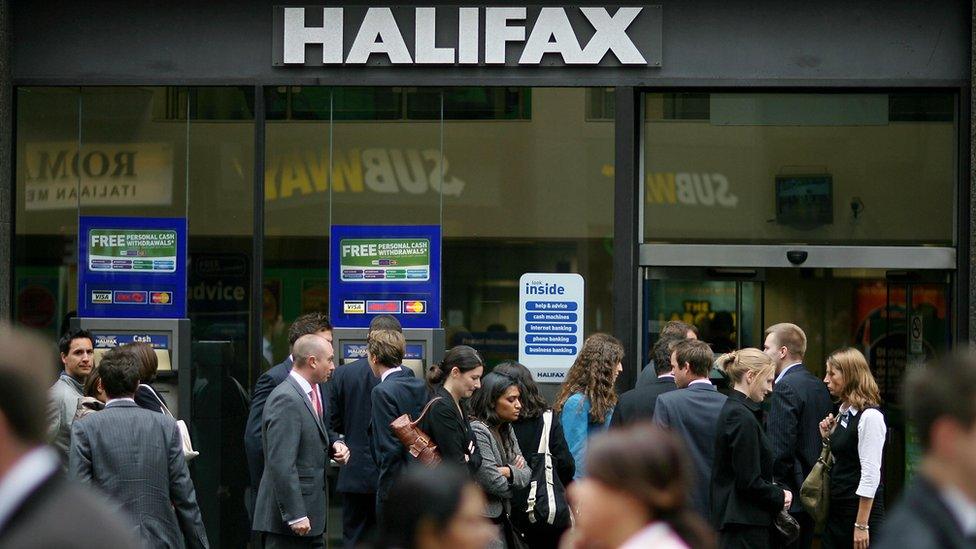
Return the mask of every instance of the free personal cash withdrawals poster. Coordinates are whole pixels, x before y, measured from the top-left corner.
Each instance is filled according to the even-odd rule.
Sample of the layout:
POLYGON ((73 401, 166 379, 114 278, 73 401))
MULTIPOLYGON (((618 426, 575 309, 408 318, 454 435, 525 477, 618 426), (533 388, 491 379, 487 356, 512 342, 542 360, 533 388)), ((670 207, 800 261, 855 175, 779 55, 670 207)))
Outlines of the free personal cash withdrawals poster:
POLYGON ((374 226, 334 225, 331 232, 330 277, 330 316, 337 327, 368 327, 372 318, 379 314, 389 314, 398 318, 404 328, 440 328, 441 227, 436 225, 374 226))
POLYGON ((79 316, 86 317, 131 318, 182 318, 186 316, 186 218, 107 217, 81 216, 79 222, 79 316))

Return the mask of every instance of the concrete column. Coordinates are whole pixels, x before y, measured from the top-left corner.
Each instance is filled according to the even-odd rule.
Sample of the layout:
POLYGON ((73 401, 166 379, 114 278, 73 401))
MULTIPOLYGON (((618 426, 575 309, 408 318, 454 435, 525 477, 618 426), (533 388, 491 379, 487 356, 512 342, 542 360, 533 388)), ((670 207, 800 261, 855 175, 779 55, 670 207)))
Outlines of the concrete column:
POLYGON ((13 195, 12 153, 13 147, 11 140, 13 119, 12 104, 12 85, 9 50, 12 41, 10 37, 10 1, 0 0, 0 320, 10 318, 12 311, 10 300, 12 293, 13 268, 11 255, 13 206, 11 199, 13 195))

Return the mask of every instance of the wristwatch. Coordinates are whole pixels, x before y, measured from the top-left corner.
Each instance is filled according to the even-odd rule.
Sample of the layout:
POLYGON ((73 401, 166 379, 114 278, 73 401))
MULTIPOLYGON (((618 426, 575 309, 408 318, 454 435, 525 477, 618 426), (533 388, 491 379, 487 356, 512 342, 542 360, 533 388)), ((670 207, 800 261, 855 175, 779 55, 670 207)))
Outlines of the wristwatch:
POLYGON ((856 522, 855 523, 854 525, 856 529, 867 532, 870 528, 868 524, 860 524, 856 522))

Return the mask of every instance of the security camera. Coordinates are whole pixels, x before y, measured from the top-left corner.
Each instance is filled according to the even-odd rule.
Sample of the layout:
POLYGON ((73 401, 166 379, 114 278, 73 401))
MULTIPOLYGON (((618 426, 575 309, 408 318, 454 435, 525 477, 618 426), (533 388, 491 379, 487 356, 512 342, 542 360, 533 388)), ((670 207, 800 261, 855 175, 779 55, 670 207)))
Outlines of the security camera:
POLYGON ((800 250, 791 250, 786 252, 787 258, 790 263, 796 265, 801 265, 807 260, 808 256, 808 252, 800 250))

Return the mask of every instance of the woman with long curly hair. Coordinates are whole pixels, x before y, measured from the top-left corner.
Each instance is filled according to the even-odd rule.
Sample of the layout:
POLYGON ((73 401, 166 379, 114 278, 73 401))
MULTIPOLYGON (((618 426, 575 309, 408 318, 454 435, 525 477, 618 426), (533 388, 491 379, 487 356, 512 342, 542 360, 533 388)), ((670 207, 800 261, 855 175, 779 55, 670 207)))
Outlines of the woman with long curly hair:
POLYGON ((831 395, 840 401, 839 416, 830 414, 820 423, 821 436, 829 442, 834 461, 830 476, 830 502, 822 540, 824 549, 846 548, 865 549, 870 545, 872 529, 876 531, 884 517, 884 491, 881 473, 882 459, 887 430, 883 414, 880 410, 880 391, 862 352, 852 347, 833 352, 826 360, 826 374, 824 380, 831 395))
POLYGON ((575 461, 575 480, 585 475, 585 457, 588 438, 595 433, 605 431, 610 422, 617 398, 614 386, 618 374, 622 371, 623 347, 618 339, 607 334, 597 333, 586 338, 580 352, 568 373, 554 407, 555 411, 559 412, 566 440, 575 461))

